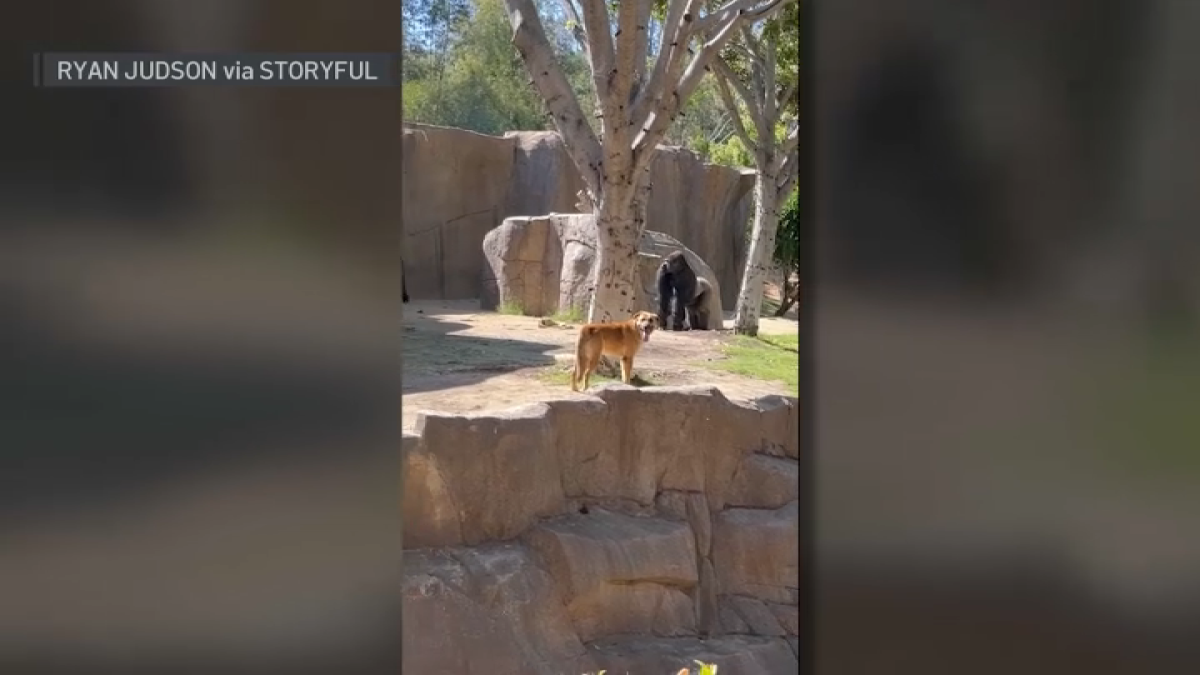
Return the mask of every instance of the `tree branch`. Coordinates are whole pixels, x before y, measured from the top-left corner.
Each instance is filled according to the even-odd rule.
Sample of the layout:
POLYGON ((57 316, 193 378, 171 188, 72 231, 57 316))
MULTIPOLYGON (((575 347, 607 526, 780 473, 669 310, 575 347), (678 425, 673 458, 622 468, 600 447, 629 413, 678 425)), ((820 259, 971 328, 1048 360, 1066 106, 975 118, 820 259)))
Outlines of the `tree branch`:
POLYGON ((591 57, 582 20, 573 0, 561 0, 561 3, 564 7, 574 25, 571 27, 571 32, 578 45, 584 52, 589 61, 591 57))
POLYGON ((793 153, 798 149, 799 133, 799 126, 797 121, 793 121, 784 139, 781 143, 779 149, 779 160, 781 167, 785 158, 793 153))
POLYGON ((779 116, 779 107, 776 103, 777 79, 777 70, 778 40, 774 34, 768 34, 766 50, 762 62, 762 109, 772 130, 779 116))
POLYGON ((783 178, 782 182, 777 184, 777 203, 782 203, 788 197, 795 186, 798 176, 798 172, 797 167, 793 167, 783 178))
POLYGON ((696 21, 693 29, 695 33, 704 34, 721 30, 725 25, 727 21, 742 19, 751 23, 768 18, 788 4, 797 0, 770 0, 760 7, 754 7, 764 0, 732 0, 713 12, 696 21))
POLYGON ((604 118, 608 118, 612 112, 609 108, 610 104, 610 87, 615 69, 614 49, 610 31, 610 18, 605 0, 581 0, 581 10, 584 22, 584 29, 588 42, 593 84, 604 118))
POLYGON ((798 90, 798 81, 793 81, 784 89, 776 99, 776 105, 779 110, 784 110, 788 104, 796 94, 798 90))
POLYGON ((601 179, 602 149, 598 138, 585 116, 571 86, 558 64, 532 0, 505 0, 513 30, 512 42, 520 54, 540 95, 545 101, 570 157, 578 170, 594 200, 600 195, 601 179))
POLYGON ((798 148, 793 148, 788 154, 784 155, 785 159, 780 163, 780 167, 776 179, 776 184, 778 199, 781 203, 789 195, 795 184, 798 179, 799 169, 799 157, 798 148))
POLYGON ((614 96, 619 99, 619 105, 630 107, 633 88, 642 78, 645 70, 647 41, 646 32, 650 16, 651 0, 622 0, 619 6, 616 40, 616 68, 617 72, 614 82, 614 96))
MULTIPOLYGON (((767 78, 773 65, 764 54, 761 43, 745 23, 741 23, 743 39, 749 51, 754 55, 749 64, 749 72, 751 83, 749 90, 753 95, 758 113, 753 119, 758 134, 763 143, 774 143, 774 111, 772 106, 774 89, 768 86, 767 78)), ((770 48, 766 51, 769 55, 770 48)))
POLYGON ((651 109, 659 103, 669 77, 673 82, 687 51, 691 33, 690 20, 701 4, 701 0, 670 0, 663 30, 663 41, 649 80, 637 96, 633 106, 631 120, 639 126, 644 126, 647 122, 651 109))
MULTIPOLYGON (((716 56, 713 61, 713 69, 720 97, 730 117, 731 123, 737 136, 747 151, 754 157, 758 157, 758 150, 757 143, 751 138, 740 117, 740 111, 730 89, 731 78, 737 86, 742 84, 736 81, 736 76, 720 56, 716 56)), ((755 114, 752 109, 751 115, 755 114)))
POLYGON ((713 57, 717 55, 731 37, 737 25, 737 21, 730 21, 719 33, 699 47, 679 82, 660 104, 659 109, 652 112, 647 122, 635 138, 633 145, 635 169, 645 164, 653 153, 682 106, 703 78, 713 57))
MULTIPOLYGON (((732 85, 750 113, 752 119, 762 115, 762 110, 759 98, 741 80, 728 64, 718 55, 713 60, 711 67, 716 75, 719 84, 723 82, 727 85, 732 85)), ((756 130, 758 125, 756 121, 756 130)))

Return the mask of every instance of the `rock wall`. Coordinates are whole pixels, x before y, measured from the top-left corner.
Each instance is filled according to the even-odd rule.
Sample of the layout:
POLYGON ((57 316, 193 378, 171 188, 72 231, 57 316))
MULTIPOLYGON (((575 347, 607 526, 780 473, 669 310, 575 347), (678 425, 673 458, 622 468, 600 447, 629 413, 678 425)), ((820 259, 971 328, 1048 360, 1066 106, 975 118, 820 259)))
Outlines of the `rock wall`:
MULTIPOLYGON (((550 214, 536 217, 510 217, 486 235, 482 244, 484 262, 481 281, 480 304, 482 309, 492 311, 506 304, 518 307, 528 316, 547 316, 562 310, 572 309, 585 313, 591 298, 596 251, 594 216, 590 214, 550 214)), ((639 243, 638 277, 633 290, 634 309, 657 311, 657 272, 663 258, 673 251, 683 251, 695 273, 709 281, 714 291, 706 304, 710 318, 709 330, 723 329, 722 287, 714 270, 693 251, 674 238, 663 233, 646 230, 639 243)))
POLYGON ((414 672, 487 672, 497 675, 622 672, 655 674, 673 672, 699 658, 737 675, 793 673, 798 669, 799 595, 799 411, 796 399, 771 395, 748 405, 734 404, 713 387, 632 387, 608 384, 590 398, 552 401, 487 415, 424 414, 404 443, 404 666, 414 672))
MULTIPOLYGON (((575 212, 576 192, 583 186, 556 132, 511 132, 501 138, 462 130, 407 123, 403 133, 404 166, 402 186, 404 239, 409 291, 416 298, 466 299, 480 296, 483 236, 508 217, 575 212)), ((724 306, 733 306, 745 252, 745 228, 752 211, 753 173, 707 164, 687 149, 663 146, 654 162, 647 228, 676 237, 712 266, 722 287, 724 306)))

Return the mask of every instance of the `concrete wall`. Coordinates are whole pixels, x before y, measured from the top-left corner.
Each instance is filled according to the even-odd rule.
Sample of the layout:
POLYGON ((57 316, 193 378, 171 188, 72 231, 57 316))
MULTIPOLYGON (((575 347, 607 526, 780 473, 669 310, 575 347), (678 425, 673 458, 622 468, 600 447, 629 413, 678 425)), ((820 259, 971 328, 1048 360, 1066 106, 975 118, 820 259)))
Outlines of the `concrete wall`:
POLYGON ((799 577, 799 411, 796 399, 771 395, 748 405, 734 404, 712 387, 630 387, 610 384, 586 399, 558 400, 487 415, 425 414, 404 444, 404 666, 415 672, 487 672, 499 675, 608 672, 667 673, 704 659, 738 675, 795 672, 798 667, 799 577))
MULTIPOLYGON (((480 296, 483 236, 507 217, 576 212, 576 193, 583 185, 555 132, 511 132, 502 138, 456 129, 410 124, 404 129, 403 220, 407 281, 410 293, 417 298, 467 299, 480 296)), ((752 211, 753 174, 701 162, 695 154, 680 148, 662 147, 653 167, 647 228, 676 237, 712 266, 721 285, 725 307, 734 305, 745 250, 745 228, 752 211)))

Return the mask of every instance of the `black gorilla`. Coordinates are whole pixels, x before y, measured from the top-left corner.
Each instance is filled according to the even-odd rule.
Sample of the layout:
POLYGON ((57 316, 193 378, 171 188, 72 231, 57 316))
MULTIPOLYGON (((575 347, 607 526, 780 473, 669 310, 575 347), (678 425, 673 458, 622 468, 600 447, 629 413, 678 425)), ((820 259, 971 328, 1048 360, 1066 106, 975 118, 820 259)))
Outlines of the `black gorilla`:
POLYGON ((685 312, 694 305, 697 289, 697 278, 687 261, 682 251, 675 251, 666 256, 657 273, 657 288, 659 299, 659 317, 662 330, 684 331, 685 312), (667 319, 670 314, 672 320, 669 325, 667 319), (672 299, 675 300, 672 313, 672 299))
POLYGON ((688 323, 693 330, 709 330, 710 313, 708 305, 709 301, 709 296, 713 291, 711 284, 704 277, 697 277, 696 291, 692 301, 686 308, 688 323))

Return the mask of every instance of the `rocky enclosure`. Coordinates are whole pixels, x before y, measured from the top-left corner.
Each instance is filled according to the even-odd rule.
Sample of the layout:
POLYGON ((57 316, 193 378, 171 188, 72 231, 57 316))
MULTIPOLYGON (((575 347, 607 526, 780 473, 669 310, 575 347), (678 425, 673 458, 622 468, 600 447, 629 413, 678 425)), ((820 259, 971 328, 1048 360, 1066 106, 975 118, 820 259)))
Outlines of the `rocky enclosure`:
MULTIPOLYGON (((552 214, 538 217, 511 217, 486 235, 483 242, 484 257, 480 298, 482 310, 495 310, 505 304, 515 305, 531 316, 545 316, 570 308, 585 312, 590 299, 596 251, 594 217, 590 214, 552 214)), ((653 312, 657 306, 656 274, 663 258, 672 251, 682 250, 697 276, 707 279, 715 291, 707 299, 712 331, 722 329, 721 286, 713 269, 700 256, 673 237, 660 232, 646 231, 639 244, 639 282, 634 289, 634 308, 653 312)))
POLYGON ((666 673, 703 659, 739 675, 797 672, 799 625, 799 410, 794 398, 770 396, 744 406, 729 401, 714 387, 630 387, 610 384, 588 399, 552 401, 487 415, 426 414, 404 442, 404 666, 414 672, 510 675, 609 672, 666 673))
MULTIPOLYGON (((408 291, 419 299, 466 299, 479 297, 483 263, 482 242, 485 235, 508 217, 573 212, 582 183, 555 132, 511 132, 501 138, 468 131, 407 123, 403 133, 403 225, 408 291)), ((663 147, 654 161, 650 202, 647 218, 648 228, 675 237, 711 265, 724 294, 724 306, 733 306, 745 251, 745 229, 752 205, 753 173, 704 163, 693 153, 683 148, 663 147)))

